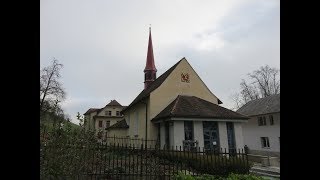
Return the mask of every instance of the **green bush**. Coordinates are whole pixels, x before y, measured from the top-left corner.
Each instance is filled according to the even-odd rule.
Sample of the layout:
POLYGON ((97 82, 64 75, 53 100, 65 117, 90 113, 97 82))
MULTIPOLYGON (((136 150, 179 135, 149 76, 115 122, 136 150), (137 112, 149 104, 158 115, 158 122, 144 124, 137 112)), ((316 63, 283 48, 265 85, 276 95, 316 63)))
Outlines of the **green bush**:
POLYGON ((190 167, 199 173, 208 174, 228 175, 229 173, 246 174, 248 173, 250 168, 251 168, 253 163, 247 162, 245 155, 241 156, 232 156, 228 157, 222 154, 218 155, 209 155, 197 153, 188 152, 170 151, 160 151, 156 154, 161 158, 166 159, 172 162, 177 163, 183 163, 186 167, 190 167))
POLYGON ((94 132, 86 131, 82 128, 77 129, 73 128, 69 121, 62 126, 59 124, 55 127, 48 127, 44 125, 40 126, 40 173, 41 179, 50 179, 59 177, 64 176, 70 177, 85 171, 89 172, 92 164, 101 163, 101 159, 98 159, 102 157, 101 151, 96 150, 97 142, 94 136, 94 132), (85 164, 84 158, 87 160, 85 164))
POLYGON ((197 176, 186 175, 182 173, 178 173, 174 178, 174 180, 266 180, 266 179, 259 176, 258 176, 251 174, 237 174, 231 173, 227 176, 226 177, 222 176, 207 175, 197 176))

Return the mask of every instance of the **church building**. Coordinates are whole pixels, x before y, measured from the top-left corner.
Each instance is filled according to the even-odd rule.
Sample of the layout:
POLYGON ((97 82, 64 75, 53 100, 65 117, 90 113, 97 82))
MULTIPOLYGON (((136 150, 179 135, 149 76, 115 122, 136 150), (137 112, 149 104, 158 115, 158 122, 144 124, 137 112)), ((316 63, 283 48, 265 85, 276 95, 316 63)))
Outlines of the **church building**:
POLYGON ((144 74, 144 88, 130 104, 121 111, 124 119, 105 129, 110 136, 115 135, 124 137, 149 139, 152 140, 160 140, 160 148, 169 147, 182 147, 187 148, 198 147, 207 149, 216 148, 225 148, 228 150, 232 150, 244 147, 243 140, 242 124, 247 122, 248 117, 220 106, 222 102, 217 96, 213 94, 188 62, 186 58, 183 58, 157 78, 157 71, 154 58, 151 31, 149 28, 149 36, 148 49, 144 74))

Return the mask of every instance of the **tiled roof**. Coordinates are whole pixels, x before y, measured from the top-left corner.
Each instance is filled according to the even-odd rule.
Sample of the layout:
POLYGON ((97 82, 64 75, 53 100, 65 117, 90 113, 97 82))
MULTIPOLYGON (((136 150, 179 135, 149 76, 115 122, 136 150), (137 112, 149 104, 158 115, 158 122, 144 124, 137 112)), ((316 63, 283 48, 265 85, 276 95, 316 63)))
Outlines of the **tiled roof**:
POLYGON ((148 88, 143 90, 132 102, 129 106, 122 110, 123 112, 131 107, 143 99, 149 96, 151 92, 160 86, 166 79, 175 68, 184 58, 183 58, 179 61, 160 76, 153 82, 150 84, 148 88))
POLYGON ((122 120, 114 124, 107 128, 106 129, 106 130, 110 129, 114 129, 118 128, 122 129, 120 128, 129 128, 129 126, 127 124, 125 119, 122 120))
POLYGON ((105 106, 123 106, 115 100, 110 100, 112 101, 105 106))
POLYGON ((245 116, 210 102, 194 96, 190 96, 178 95, 176 99, 171 103, 154 118, 151 120, 153 121, 164 118, 171 117, 194 118, 202 118, 225 119, 249 119, 249 118, 245 116))
POLYGON ((101 115, 103 116, 94 115, 93 117, 94 119, 101 118, 123 118, 123 116, 107 116, 101 115))
MULTIPOLYGON (((121 111, 123 112, 125 111, 134 105, 150 95, 150 93, 159 87, 166 79, 176 67, 181 61, 185 59, 185 57, 184 57, 180 60, 170 68, 164 73, 160 76, 153 82, 151 83, 147 89, 142 90, 138 96, 133 100, 130 105, 126 107, 121 111)), ((219 98, 218 100, 218 104, 222 104, 222 102, 219 98)))
POLYGON ((98 110, 97 113, 98 114, 107 106, 119 106, 124 107, 122 105, 115 100, 111 100, 110 103, 108 103, 105 107, 98 110))
POLYGON ((280 112, 280 94, 276 94, 278 95, 274 95, 259 99, 253 100, 247 103, 243 106, 237 110, 237 112, 248 116, 252 116, 256 115, 267 114, 271 113, 280 112))
POLYGON ((97 108, 90 108, 90 109, 86 111, 83 115, 85 115, 89 114, 93 112, 95 112, 101 109, 97 108))

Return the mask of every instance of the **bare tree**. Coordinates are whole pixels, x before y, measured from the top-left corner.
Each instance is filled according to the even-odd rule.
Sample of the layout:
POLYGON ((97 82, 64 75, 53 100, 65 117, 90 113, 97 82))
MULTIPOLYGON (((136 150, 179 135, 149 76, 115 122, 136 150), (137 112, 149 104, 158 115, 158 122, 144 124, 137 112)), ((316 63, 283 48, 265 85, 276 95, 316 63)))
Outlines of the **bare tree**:
POLYGON ((234 102, 234 109, 238 109, 243 105, 249 101, 269 96, 280 93, 280 70, 275 68, 272 68, 267 65, 266 66, 262 66, 257 70, 253 71, 253 73, 248 73, 249 81, 242 79, 242 81, 240 84, 240 93, 236 93, 232 95, 231 94, 231 98, 234 102))
POLYGON ((255 84, 259 90, 260 91, 259 94, 261 97, 266 97, 275 94, 279 94, 280 92, 280 79, 278 75, 280 75, 280 70, 279 70, 275 68, 271 68, 267 65, 263 67, 260 67, 260 69, 255 71, 251 74, 249 74, 249 77, 253 80, 253 84, 255 84))
POLYGON ((61 77, 60 73, 60 69, 64 66, 63 65, 58 63, 58 60, 54 59, 53 59, 52 63, 49 67, 45 67, 41 70, 40 79, 40 112, 46 111, 50 108, 52 108, 57 107, 58 103, 65 99, 66 94, 63 88, 61 83, 59 82, 59 78, 61 77))
POLYGON ((256 86, 253 84, 249 84, 244 80, 242 78, 242 82, 240 83, 241 93, 240 91, 240 96, 243 102, 246 103, 252 100, 260 98, 259 97, 259 92, 257 90, 256 86))

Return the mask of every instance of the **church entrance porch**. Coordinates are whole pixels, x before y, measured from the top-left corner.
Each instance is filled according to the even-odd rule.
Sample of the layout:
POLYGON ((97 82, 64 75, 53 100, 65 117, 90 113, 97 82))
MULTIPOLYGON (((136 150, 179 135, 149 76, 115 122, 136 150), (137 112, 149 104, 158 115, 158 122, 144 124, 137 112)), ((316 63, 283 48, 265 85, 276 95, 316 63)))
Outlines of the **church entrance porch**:
POLYGON ((206 151, 210 151, 219 150, 220 146, 219 139, 218 124, 217 122, 213 122, 203 121, 203 128, 204 144, 204 148, 206 151))
POLYGON ((200 148, 202 152, 203 151, 218 151, 222 149, 223 151, 232 152, 239 148, 243 148, 243 143, 240 138, 236 139, 235 135, 241 133, 241 127, 240 123, 234 125, 234 122, 218 121, 212 121, 207 120, 205 121, 186 119, 182 119, 180 120, 171 120, 163 122, 160 122, 160 144, 161 148, 181 148, 187 150, 195 150, 200 148))

